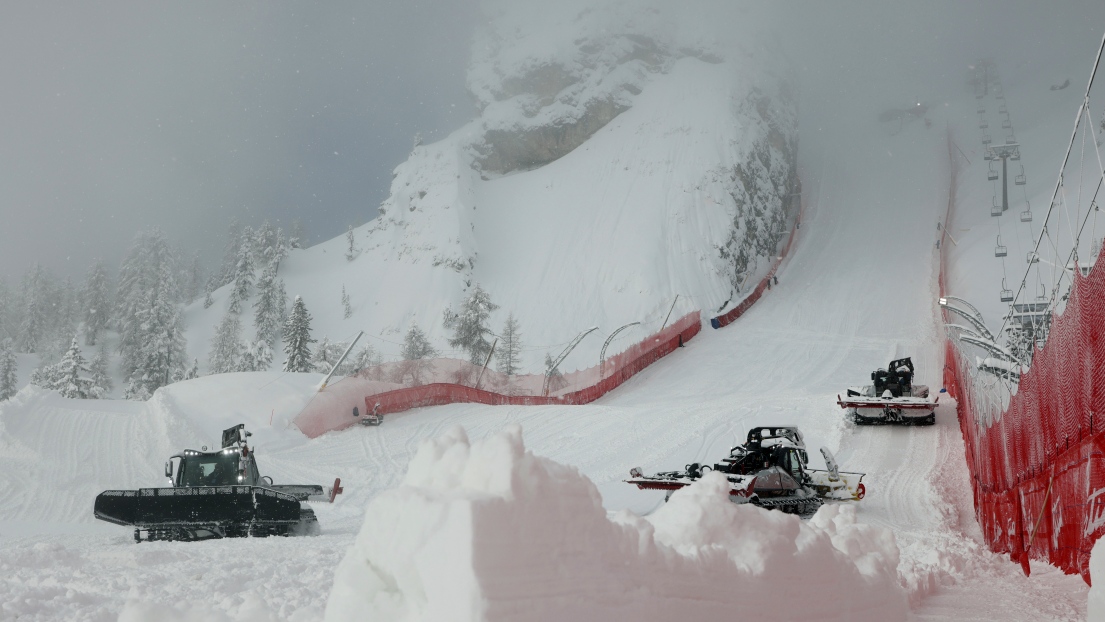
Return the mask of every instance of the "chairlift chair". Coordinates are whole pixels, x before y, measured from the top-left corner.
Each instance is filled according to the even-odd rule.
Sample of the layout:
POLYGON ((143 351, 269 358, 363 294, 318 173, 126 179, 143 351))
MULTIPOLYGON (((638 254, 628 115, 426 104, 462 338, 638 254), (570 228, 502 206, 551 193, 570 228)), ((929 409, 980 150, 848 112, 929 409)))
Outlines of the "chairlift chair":
POLYGON ((1002 288, 1000 292, 1000 298, 1001 302, 1012 302, 1014 298, 1011 290, 1007 288, 1005 279, 1003 279, 1002 284, 1002 288))
POLYGON ((977 110, 978 114, 983 115, 981 114, 985 114, 986 110, 985 107, 981 106, 979 106, 979 107, 977 110))
POLYGON ((1018 161, 1021 159, 1019 151, 1019 148, 1018 148, 1014 150, 1009 159, 1013 161, 1018 161))
POLYGON ((1014 136, 1011 136, 1006 139, 1005 144, 1007 145, 1011 145, 1016 144, 1016 140, 1014 136))
POLYGON ((1002 121, 1002 128, 1005 129, 1011 129, 1011 121, 1008 119, 1006 119, 1002 121))
POLYGON ((1020 213, 1020 222, 1032 222, 1032 213, 1030 208, 1030 204, 1026 201, 1026 206, 1025 210, 1020 213))
POLYGON ((988 150, 984 153, 984 160, 989 161, 991 161, 996 160, 995 159, 992 153, 988 150))
POLYGON ((1015 176, 1015 185, 1021 186, 1026 185, 1026 177, 1023 165, 1022 165, 1020 174, 1015 176))
POLYGON ((1004 100, 1004 94, 999 91, 995 93, 995 98, 998 100, 1004 100))
POLYGON ((982 139, 982 144, 987 145, 991 144, 992 140, 990 135, 986 133, 984 133, 982 139))
POLYGON ((1008 114, 1008 110, 1006 105, 1005 104, 1001 104, 998 109, 999 114, 1008 114))
POLYGON ((996 197, 994 197, 991 209, 991 216, 998 217, 1002 215, 1003 211, 1002 205, 998 202, 996 197))
POLYGON ((998 235, 994 253, 995 257, 1004 257, 1008 254, 1006 246, 1002 245, 1000 235, 998 235))
POLYGON ((984 119, 980 119, 979 126, 980 129, 987 129, 988 127, 988 122, 984 119))
POLYGON ((991 181, 998 180, 999 176, 998 172, 992 166, 988 171, 988 180, 991 181))

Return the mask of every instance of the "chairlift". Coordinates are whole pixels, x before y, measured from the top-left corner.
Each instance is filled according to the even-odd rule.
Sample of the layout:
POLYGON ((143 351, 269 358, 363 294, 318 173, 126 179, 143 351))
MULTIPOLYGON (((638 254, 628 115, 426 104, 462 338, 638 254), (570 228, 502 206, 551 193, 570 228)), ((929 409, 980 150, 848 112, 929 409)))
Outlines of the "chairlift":
POLYGON ((979 126, 980 129, 987 129, 988 127, 988 122, 983 118, 984 119, 980 119, 979 126))
POLYGON ((1013 154, 1008 158, 1013 161, 1018 161, 1021 159, 1020 155, 1019 150, 1014 150, 1013 154))
POLYGON ((985 146, 991 144, 992 140, 990 135, 986 133, 983 134, 982 142, 985 146))
POLYGON ((995 257, 1004 257, 1008 254, 1006 246, 1002 245, 1000 235, 998 235, 994 253, 995 257))
POLYGON ((1001 114, 1008 114, 1008 110, 1006 105, 1004 103, 999 106, 998 111, 1001 114))
POLYGON ((978 114, 982 115, 985 114, 986 110, 985 107, 981 106, 979 106, 979 108, 977 110, 978 114))
POLYGON ((1004 100, 1004 94, 1000 91, 999 91, 995 93, 995 98, 998 100, 1004 100))
POLYGON ((1011 129, 1011 122, 1008 118, 1002 121, 1002 128, 1005 129, 1011 129))
POLYGON ((987 177, 989 181, 993 181, 998 179, 999 177, 997 170, 991 167, 988 171, 988 175, 987 177))
POLYGON ((1002 284, 1002 288, 1000 292, 1000 302, 1012 302, 1014 298, 1011 290, 1007 288, 1005 279, 1003 279, 1002 284))
POLYGON ((996 159, 995 158, 992 153, 991 151, 987 150, 984 154, 984 160, 988 161, 992 161, 996 159))
POLYGON ((1016 140, 1014 136, 1011 136, 1006 139, 1005 144, 1007 145, 1011 145, 1016 144, 1016 140))
POLYGON ((1026 202, 1026 206, 1025 210, 1020 213, 1020 222, 1032 222, 1032 213, 1030 209, 1030 205, 1026 202))
POLYGON ((1023 165, 1022 165, 1020 174, 1015 176, 1015 185, 1021 186, 1026 185, 1026 177, 1023 165))
POLYGON ((1030 264, 1039 263, 1039 258, 1038 253, 1034 251, 1029 251, 1026 256, 1026 262, 1030 264))
POLYGON ((991 209, 991 216, 997 217, 1001 216, 1004 211, 1002 205, 998 202, 996 197, 993 197, 993 203, 991 209))

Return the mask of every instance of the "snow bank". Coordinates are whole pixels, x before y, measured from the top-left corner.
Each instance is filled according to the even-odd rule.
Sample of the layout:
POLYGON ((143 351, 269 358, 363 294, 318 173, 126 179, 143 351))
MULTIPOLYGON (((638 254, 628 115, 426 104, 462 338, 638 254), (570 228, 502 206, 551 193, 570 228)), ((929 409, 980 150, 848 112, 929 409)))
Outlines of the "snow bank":
POLYGON ((1105 543, 1105 539, 1098 539, 1092 548, 1089 567, 1092 585, 1088 591, 1087 620, 1091 622, 1105 621, 1105 543))
POLYGON ((362 531, 337 570, 325 617, 329 621, 362 620, 633 620, 722 619, 737 610, 756 619, 884 620, 905 619, 907 605, 897 577, 898 551, 892 534, 884 528, 856 524, 852 506, 827 506, 808 523, 788 515, 729 503, 725 479, 716 474, 673 496, 670 502, 645 519, 625 512, 608 519, 595 485, 577 470, 525 451, 520 426, 511 426, 499 434, 472 443, 459 426, 437 439, 423 441, 400 487, 377 496, 368 506, 362 531))

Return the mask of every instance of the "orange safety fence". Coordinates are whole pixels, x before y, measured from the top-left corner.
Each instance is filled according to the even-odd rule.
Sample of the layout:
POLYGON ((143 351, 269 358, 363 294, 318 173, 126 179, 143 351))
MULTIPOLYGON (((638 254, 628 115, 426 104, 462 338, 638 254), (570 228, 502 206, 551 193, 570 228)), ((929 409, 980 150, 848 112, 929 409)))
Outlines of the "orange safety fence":
POLYGON ((355 406, 360 417, 372 412, 383 415, 419 407, 466 402, 499 405, 587 404, 606 394, 646 367, 692 339, 701 329, 701 312, 695 311, 680 318, 662 330, 591 368, 552 377, 546 382, 544 374, 508 375, 461 360, 442 358, 392 362, 368 368, 326 387, 292 421, 307 437, 314 438, 330 431, 343 429, 358 423, 361 419, 352 415, 355 406))
MULTIPOLYGON (((995 552, 1006 553, 1029 574, 1029 558, 1048 562, 1069 573, 1079 573, 1088 584, 1090 580, 1088 565, 1092 545, 1105 531, 1105 312, 1105 271, 1098 268, 1085 277, 1075 268, 1070 296, 1062 314, 1053 317, 1046 344, 1035 351, 1030 369, 1020 376, 1016 392, 1008 398, 1008 405, 979 383, 980 377, 956 342, 949 338, 945 347, 944 385, 955 399, 971 478, 976 515, 987 543, 995 552)), ((944 296, 944 262, 942 253, 940 285, 944 296)))

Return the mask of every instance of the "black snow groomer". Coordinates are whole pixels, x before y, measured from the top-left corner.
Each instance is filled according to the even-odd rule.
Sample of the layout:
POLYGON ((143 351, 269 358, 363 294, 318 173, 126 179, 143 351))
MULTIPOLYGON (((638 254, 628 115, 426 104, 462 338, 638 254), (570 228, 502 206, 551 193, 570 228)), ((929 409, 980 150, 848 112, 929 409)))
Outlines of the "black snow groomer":
POLYGON ((910 357, 891 361, 886 369, 880 369, 871 373, 872 385, 848 388, 845 399, 838 396, 838 405, 845 409, 855 422, 860 425, 883 424, 934 425, 935 421, 935 410, 939 398, 930 398, 928 385, 913 384, 914 368, 910 357))
POLYGON ((171 457, 164 467, 172 487, 104 491, 95 499, 94 514, 97 519, 134 528, 135 541, 174 540, 192 541, 212 538, 281 535, 311 535, 319 533, 317 519, 307 501, 332 501, 342 490, 339 477, 331 488, 315 485, 274 485, 270 477, 260 475, 255 455, 248 445, 243 423, 222 432, 222 449, 213 452, 186 450, 171 457))
POLYGON ((729 499, 736 503, 748 503, 802 516, 811 516, 827 500, 860 500, 865 496, 864 473, 839 472, 835 459, 826 447, 820 450, 826 462, 827 470, 807 469, 808 457, 802 435, 796 426, 754 427, 748 432, 747 443, 731 448, 728 457, 713 465, 694 463, 686 466, 684 471, 663 472, 652 475, 643 475, 640 468, 631 469, 631 478, 625 481, 642 489, 667 490, 669 499, 671 492, 690 485, 710 471, 723 472, 730 483, 729 499))

